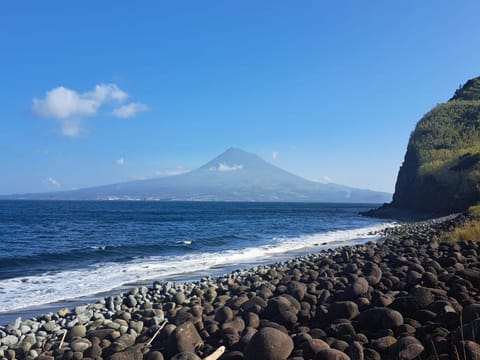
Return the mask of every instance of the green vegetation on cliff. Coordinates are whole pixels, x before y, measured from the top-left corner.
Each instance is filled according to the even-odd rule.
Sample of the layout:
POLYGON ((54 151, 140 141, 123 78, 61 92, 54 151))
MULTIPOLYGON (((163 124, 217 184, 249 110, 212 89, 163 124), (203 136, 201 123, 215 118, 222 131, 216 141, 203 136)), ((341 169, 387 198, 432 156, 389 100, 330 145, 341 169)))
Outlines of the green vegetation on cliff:
POLYGON ((394 197, 391 206, 398 208, 420 211, 439 212, 443 213, 468 209, 467 207, 480 201, 480 77, 468 81, 463 87, 458 89, 453 97, 447 103, 439 104, 420 120, 410 138, 404 162, 399 171, 394 197))

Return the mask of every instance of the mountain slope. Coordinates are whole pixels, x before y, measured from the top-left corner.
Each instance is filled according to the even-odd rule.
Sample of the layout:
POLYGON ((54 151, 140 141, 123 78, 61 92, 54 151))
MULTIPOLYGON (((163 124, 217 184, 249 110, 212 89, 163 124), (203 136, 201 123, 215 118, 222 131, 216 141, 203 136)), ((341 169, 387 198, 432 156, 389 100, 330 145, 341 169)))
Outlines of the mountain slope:
POLYGON ((381 203, 391 199, 391 194, 351 188, 334 184, 322 184, 307 180, 272 165, 255 155, 239 149, 231 148, 219 156, 197 169, 181 175, 122 183, 77 190, 42 194, 31 194, 16 196, 14 198, 36 199, 98 200, 103 199, 144 199, 174 201, 298 201, 339 202, 362 202, 381 203))
POLYGON ((394 196, 390 207, 418 211, 445 213, 464 210, 470 205, 478 203, 480 199, 480 76, 467 82, 463 87, 459 88, 448 102, 438 105, 423 117, 418 123, 410 138, 404 161, 399 171, 394 196))

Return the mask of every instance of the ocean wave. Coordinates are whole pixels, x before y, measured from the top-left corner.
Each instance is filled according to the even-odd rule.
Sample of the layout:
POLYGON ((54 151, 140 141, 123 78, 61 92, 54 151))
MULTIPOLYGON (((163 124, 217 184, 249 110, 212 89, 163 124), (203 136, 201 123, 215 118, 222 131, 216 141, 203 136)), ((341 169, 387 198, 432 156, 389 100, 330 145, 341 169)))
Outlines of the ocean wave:
POLYGON ((192 244, 192 240, 183 240, 181 241, 177 241, 176 244, 183 244, 188 245, 192 244))
POLYGON ((376 237, 375 232, 395 224, 385 223, 359 229, 332 231, 324 233, 291 237, 276 237, 272 243, 262 246, 214 252, 205 252, 192 254, 169 256, 152 256, 140 258, 135 258, 125 263, 107 262, 93 265, 80 269, 72 269, 56 272, 49 272, 41 275, 25 276, 0 280, 0 312, 10 311, 70 299, 86 296, 90 296, 119 288, 125 284, 153 279, 159 279, 171 276, 199 271, 203 271, 213 268, 235 266, 262 262, 278 258, 278 256, 319 247, 329 248, 344 245, 354 240, 368 240, 376 237))

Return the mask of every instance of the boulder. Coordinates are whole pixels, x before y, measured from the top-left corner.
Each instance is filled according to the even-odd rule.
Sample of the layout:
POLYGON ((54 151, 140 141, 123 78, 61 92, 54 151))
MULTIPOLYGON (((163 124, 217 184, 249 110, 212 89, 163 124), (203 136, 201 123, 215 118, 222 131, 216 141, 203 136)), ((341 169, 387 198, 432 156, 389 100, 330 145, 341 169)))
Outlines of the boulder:
POLYGON ((423 346, 415 337, 411 336, 405 336, 407 337, 400 338, 392 349, 393 354, 395 354, 399 360, 412 360, 418 357, 424 350, 423 346))
POLYGON ((364 294, 368 292, 369 288, 369 284, 367 280, 365 278, 361 277, 353 281, 353 283, 346 288, 344 294, 345 299, 349 300, 353 300, 364 294))
POLYGON ((287 325, 287 326, 295 324, 297 322, 298 318, 297 319, 298 310, 293 303, 285 297, 281 296, 273 298, 268 301, 268 305, 263 314, 266 318, 278 323, 282 325, 287 325))
POLYGON ((110 358, 110 360, 143 360, 143 356, 142 352, 138 349, 132 348, 133 349, 128 349, 124 351, 120 352, 115 352, 110 358))
POLYGON ((318 352, 314 359, 317 360, 351 360, 349 356, 343 352, 335 349, 326 349, 319 352, 318 352))
POLYGON ((331 304, 328 310, 328 318, 332 321, 336 319, 353 319, 359 314, 359 310, 357 304, 351 301, 339 301, 331 304))
POLYGON ((131 346, 135 344, 135 338, 133 335, 129 334, 124 334, 114 341, 112 345, 111 344, 112 351, 117 352, 121 352, 131 346))
POLYGON ((468 341, 462 341, 455 343, 459 360, 480 360, 480 345, 477 343, 472 341, 466 340, 468 341))
POLYGON ((291 353, 294 347, 293 340, 286 334, 276 329, 269 327, 265 327, 258 331, 251 339, 248 343, 244 351, 244 360, 286 360, 291 353))
POLYGON ((373 286, 379 283, 382 277, 382 272, 380 268, 376 264, 371 262, 367 262, 363 268, 362 271, 366 278, 369 284, 373 286))
POLYGON ((177 326, 174 332, 169 336, 168 343, 168 351, 171 355, 184 352, 194 353, 196 348, 204 343, 203 342, 195 326, 192 322, 186 322, 177 326))
POLYGON ((397 311, 387 308, 372 308, 362 312, 356 319, 358 323, 360 328, 372 331, 375 331, 381 329, 394 329, 399 326, 403 324, 403 318, 402 314, 397 311))
POLYGON ((194 353, 192 352, 181 352, 172 357, 170 360, 201 360, 201 358, 194 353))

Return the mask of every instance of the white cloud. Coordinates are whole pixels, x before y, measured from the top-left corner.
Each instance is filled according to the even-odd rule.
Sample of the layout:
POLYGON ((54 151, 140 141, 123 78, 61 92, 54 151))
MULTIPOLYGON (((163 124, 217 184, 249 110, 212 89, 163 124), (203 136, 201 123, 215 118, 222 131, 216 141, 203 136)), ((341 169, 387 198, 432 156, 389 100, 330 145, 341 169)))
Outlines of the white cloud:
POLYGON ((125 164, 125 159, 122 157, 118 159, 114 162, 118 165, 120 165, 120 166, 125 164))
POLYGON ((117 117, 122 118, 129 118, 134 117, 136 116, 138 112, 148 111, 150 109, 145 104, 139 103, 133 103, 133 102, 128 104, 120 106, 112 111, 112 114, 117 117))
POLYGON ((212 167, 208 170, 213 171, 218 171, 222 172, 235 171, 243 169, 243 165, 229 165, 225 163, 219 163, 217 167, 212 167))
POLYGON ((278 155, 279 155, 277 151, 273 151, 272 153, 272 157, 275 161, 277 159, 278 155))
POLYGON ((47 187, 51 189, 54 188, 60 188, 61 186, 61 185, 57 180, 52 177, 48 177, 43 180, 43 184, 47 187))
POLYGON ((89 117, 97 115, 100 109, 106 106, 111 107, 116 106, 115 111, 122 109, 119 113, 118 117, 129 117, 134 116, 137 112, 149 110, 146 105, 139 103, 132 103, 117 107, 128 99, 128 94, 119 88, 117 84, 97 84, 92 91, 81 93, 71 89, 61 86, 52 89, 46 92, 43 99, 33 98, 32 103, 32 109, 34 114, 39 117, 59 121, 61 134, 73 137, 80 135, 83 131, 82 126, 82 121, 85 117, 89 117))
POLYGON ((76 137, 83 133, 84 131, 81 126, 81 121, 77 119, 65 119, 61 121, 60 122, 60 129, 62 134, 66 136, 75 137, 76 137))
POLYGON ((94 91, 88 92, 84 94, 85 97, 94 99, 96 101, 101 104, 108 101, 123 101, 128 98, 128 94, 122 90, 115 84, 101 84, 95 86, 94 91))

